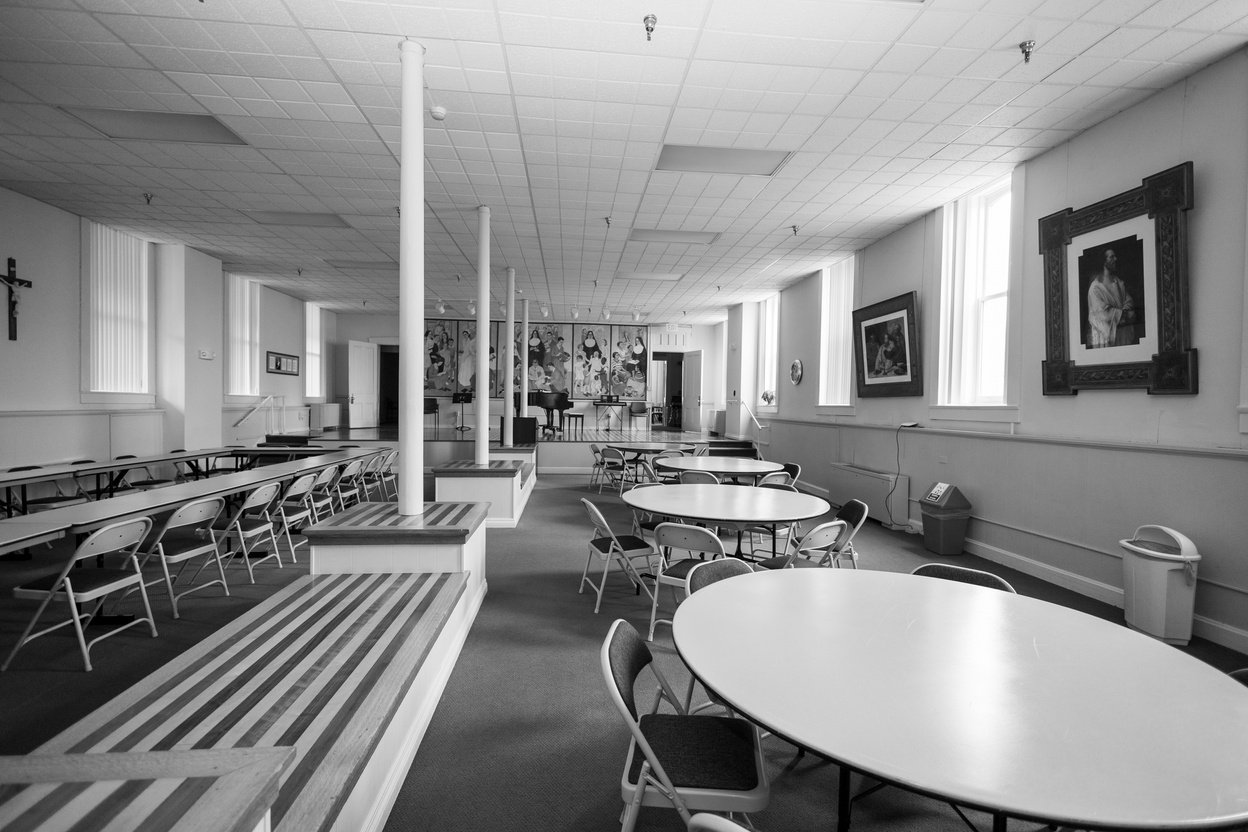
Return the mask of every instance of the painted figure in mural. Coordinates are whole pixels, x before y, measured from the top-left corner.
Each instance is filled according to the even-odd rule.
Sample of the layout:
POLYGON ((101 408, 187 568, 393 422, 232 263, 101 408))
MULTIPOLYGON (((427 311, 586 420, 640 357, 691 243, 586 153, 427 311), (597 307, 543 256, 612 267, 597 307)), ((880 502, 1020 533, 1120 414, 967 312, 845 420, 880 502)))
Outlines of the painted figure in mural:
POLYGON ((644 382, 646 377, 647 359, 647 350, 643 339, 639 332, 634 338, 634 342, 626 363, 632 377, 644 382))
POLYGON ((476 340, 467 328, 461 331, 458 356, 457 380, 461 391, 472 390, 475 372, 476 354, 476 340))
POLYGON ((544 365, 546 361, 546 349, 537 329, 535 327, 532 331, 528 340, 528 362, 537 361, 539 366, 544 365))

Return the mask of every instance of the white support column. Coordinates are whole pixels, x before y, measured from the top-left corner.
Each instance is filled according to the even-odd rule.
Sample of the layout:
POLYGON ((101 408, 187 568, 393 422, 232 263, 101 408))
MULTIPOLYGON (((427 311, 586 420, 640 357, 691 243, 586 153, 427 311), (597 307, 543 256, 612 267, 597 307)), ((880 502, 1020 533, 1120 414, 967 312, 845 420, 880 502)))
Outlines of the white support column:
POLYGON ((479 206, 478 254, 477 261, 478 272, 476 378, 476 434, 474 448, 474 462, 479 465, 486 465, 489 460, 489 416, 490 394, 488 387, 488 356, 490 309, 490 209, 486 206, 479 206))
MULTIPOLYGON (((506 271, 507 281, 506 319, 502 336, 506 343, 505 362, 498 363, 512 369, 515 357, 515 269, 509 266, 506 271)), ((508 371, 504 376, 503 394, 504 402, 504 417, 501 446, 509 448, 513 446, 514 386, 514 374, 508 371)))
POLYGON ((400 362, 399 405, 398 515, 413 516, 423 514, 424 494, 423 362, 418 358, 423 350, 425 277, 424 270, 424 152, 423 45, 406 39, 401 44, 400 226, 399 339, 400 354, 410 359, 400 362))
POLYGON ((520 374, 520 401, 519 416, 529 417, 529 407, 528 402, 529 384, 527 368, 527 344, 530 325, 529 312, 529 299, 525 298, 521 302, 522 317, 521 330, 521 353, 520 357, 522 364, 520 374))

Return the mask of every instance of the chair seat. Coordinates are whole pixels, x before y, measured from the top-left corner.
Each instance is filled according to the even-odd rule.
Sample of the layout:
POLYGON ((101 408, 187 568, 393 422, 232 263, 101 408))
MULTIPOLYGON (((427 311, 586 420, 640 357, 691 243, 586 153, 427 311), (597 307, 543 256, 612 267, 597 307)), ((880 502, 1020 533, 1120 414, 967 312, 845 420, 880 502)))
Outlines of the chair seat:
MULTIPOLYGON (((111 591, 127 584, 136 582, 139 578, 135 571, 118 568, 85 568, 73 571, 68 579, 75 595, 82 597, 103 591, 111 591)), ((59 575, 53 574, 40 577, 13 589, 14 598, 34 599, 41 598, 49 593, 58 580, 59 575)), ((59 591, 53 594, 62 597, 65 592, 59 591)))
POLYGON ((697 565, 705 561, 698 559, 686 557, 676 561, 665 567, 663 571, 663 578, 683 583, 689 572, 697 565))
MULTIPOLYGON (((672 782, 677 788, 749 791, 759 787, 753 727, 743 719, 717 716, 689 716, 674 714, 644 714, 639 719, 640 729, 672 782)), ((641 753, 634 753, 628 775, 629 784, 636 784, 644 758, 641 753)))
MULTIPOLYGON (((625 555, 631 557, 640 554, 649 554, 654 550, 649 542, 640 537, 633 535, 620 535, 615 538, 623 549, 625 555)), ((590 544, 600 555, 605 557, 610 551, 612 544, 612 539, 607 537, 593 539, 590 544)))
POLYGON ((162 550, 166 558, 175 562, 187 556, 208 552, 216 548, 216 542, 208 535, 197 535, 192 530, 174 529, 166 532, 160 541, 162 550))
POLYGON ((239 529, 244 536, 249 537, 274 529, 274 521, 261 518, 241 518, 234 526, 230 528, 228 534, 232 536, 236 536, 239 529))

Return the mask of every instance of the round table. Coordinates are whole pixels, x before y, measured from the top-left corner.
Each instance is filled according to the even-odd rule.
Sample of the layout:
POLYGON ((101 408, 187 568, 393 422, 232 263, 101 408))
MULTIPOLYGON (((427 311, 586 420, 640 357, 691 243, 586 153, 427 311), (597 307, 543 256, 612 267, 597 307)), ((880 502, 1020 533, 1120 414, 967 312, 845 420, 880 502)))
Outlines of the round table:
POLYGON ((634 509, 659 515, 734 526, 738 531, 737 554, 741 554, 741 529, 754 525, 794 523, 823 515, 832 509, 828 502, 812 495, 784 490, 725 484, 666 484, 633 489, 622 494, 624 502, 634 509))
POLYGON ((678 457, 656 459, 656 467, 682 472, 687 471, 701 471, 729 477, 747 477, 756 478, 769 473, 783 471, 783 465, 779 463, 743 457, 719 456, 703 456, 699 457, 678 457))
POLYGON ((676 649, 695 675, 739 712, 775 732, 842 763, 838 829, 848 829, 849 770, 994 813, 994 829, 1004 830, 1006 816, 1092 829, 1216 829, 1248 822, 1248 688, 1212 667, 1161 642, 1105 620, 1036 599, 945 580, 886 572, 818 569, 763 572, 722 581, 695 593, 676 610, 673 629, 676 649))
POLYGON ((692 448, 691 444, 656 442, 613 442, 605 444, 605 447, 615 448, 625 453, 641 454, 654 454, 669 450, 686 450, 692 448))

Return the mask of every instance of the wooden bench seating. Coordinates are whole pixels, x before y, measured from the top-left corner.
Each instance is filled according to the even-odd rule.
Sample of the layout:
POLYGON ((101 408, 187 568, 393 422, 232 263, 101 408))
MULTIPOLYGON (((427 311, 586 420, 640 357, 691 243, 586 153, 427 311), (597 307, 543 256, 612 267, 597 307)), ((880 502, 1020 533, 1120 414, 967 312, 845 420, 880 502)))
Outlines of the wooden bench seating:
POLYGON ((381 795, 378 780, 400 783, 427 721, 416 728, 404 727, 414 708, 432 709, 433 704, 413 704, 422 682, 416 679, 432 649, 438 653, 430 664, 443 662, 442 629, 455 613, 468 580, 467 573, 312 575, 301 578, 39 748, 37 754, 62 754, 294 746, 297 756, 285 771, 271 813, 274 831, 311 832, 315 830, 379 828, 395 794, 381 795), (396 727, 410 736, 394 738, 396 727))

